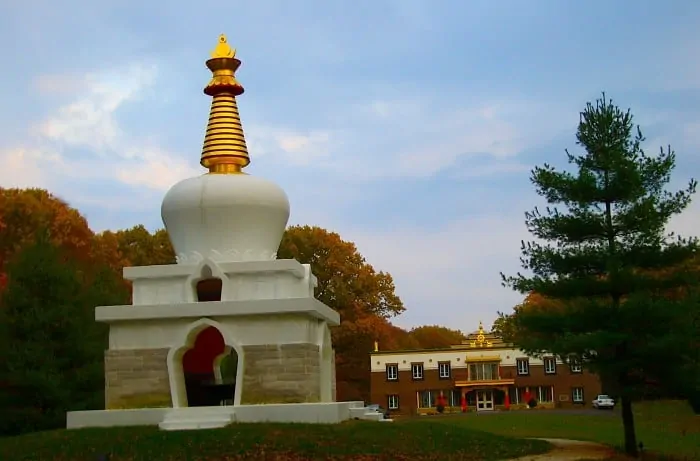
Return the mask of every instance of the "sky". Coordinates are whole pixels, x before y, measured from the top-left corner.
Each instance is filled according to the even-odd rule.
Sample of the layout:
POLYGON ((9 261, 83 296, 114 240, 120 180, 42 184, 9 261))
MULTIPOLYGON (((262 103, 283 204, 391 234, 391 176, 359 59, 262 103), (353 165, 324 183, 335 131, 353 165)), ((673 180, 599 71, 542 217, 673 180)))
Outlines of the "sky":
MULTIPOLYGON (((82 211, 94 230, 129 228, 140 223, 152 230, 162 227, 160 204, 165 192, 179 180, 203 173, 199 160, 211 100, 201 92, 211 76, 204 63, 223 32, 243 63, 236 75, 247 91, 237 99, 252 161, 246 172, 272 180, 284 188, 291 202, 290 223, 322 226, 353 242, 371 265, 392 275, 407 311, 393 321, 402 328, 435 323, 468 332, 495 319, 497 311, 509 312, 523 296, 501 286, 500 271, 511 275, 519 270, 520 242, 529 239, 523 214, 541 202, 528 179, 535 165, 566 166, 565 149, 578 153, 575 136, 580 111, 604 92, 623 108, 630 108, 647 139, 643 145, 650 154, 670 144, 678 158, 672 187, 681 188, 700 168, 700 2, 633 0, 572 2, 549 0, 516 1, 320 0, 147 1, 119 0, 0 0, 0 41, 3 59, 0 75, 0 187, 45 187, 82 211)), ((698 236, 700 200, 671 223, 671 230, 698 236)))

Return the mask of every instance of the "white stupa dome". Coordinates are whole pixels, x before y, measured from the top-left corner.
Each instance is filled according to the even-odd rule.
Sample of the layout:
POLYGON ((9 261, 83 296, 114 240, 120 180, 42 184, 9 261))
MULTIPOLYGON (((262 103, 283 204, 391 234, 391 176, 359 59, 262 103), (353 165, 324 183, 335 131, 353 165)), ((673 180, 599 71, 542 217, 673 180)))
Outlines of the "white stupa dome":
POLYGON ((196 264, 206 257, 217 262, 258 261, 274 259, 287 224, 290 210, 288 197, 280 187, 269 181, 243 173, 242 169, 250 162, 235 97, 243 93, 243 88, 234 76, 241 63, 222 35, 211 57, 206 63, 214 75, 203 92, 213 98, 200 164, 209 169, 208 174, 183 180, 172 187, 164 198, 161 209, 162 218, 174 248, 178 264, 196 264))
POLYGON ((177 262, 181 264, 196 264, 206 257, 216 262, 274 260, 291 212, 288 197, 280 187, 267 180, 244 174, 206 174, 198 177, 186 179, 174 185, 167 193, 162 203, 161 214, 177 256, 177 262))

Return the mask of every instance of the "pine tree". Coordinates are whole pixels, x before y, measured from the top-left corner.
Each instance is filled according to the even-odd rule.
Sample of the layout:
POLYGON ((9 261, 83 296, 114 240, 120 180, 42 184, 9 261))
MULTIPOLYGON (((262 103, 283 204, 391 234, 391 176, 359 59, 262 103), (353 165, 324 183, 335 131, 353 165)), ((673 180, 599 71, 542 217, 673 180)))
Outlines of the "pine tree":
POLYGON ((2 296, 2 318, 0 322, 4 335, 3 342, 7 352, 0 363, 0 411, 3 415, 0 433, 6 435, 65 426, 65 411, 102 408, 103 403, 103 352, 106 346, 105 328, 94 322, 94 306, 113 299, 119 292, 107 271, 94 268, 86 271, 69 259, 63 251, 52 244, 47 232, 39 232, 35 242, 25 247, 7 267, 9 284, 2 296))
POLYGON ((524 294, 536 293, 553 301, 548 308, 520 306, 512 320, 518 345, 533 355, 553 353, 567 360, 580 360, 588 369, 599 374, 606 392, 616 395, 621 403, 626 453, 637 455, 632 402, 651 379, 663 381, 681 367, 690 342, 698 334, 685 321, 688 309, 696 309, 685 297, 668 297, 669 292, 690 287, 697 283, 697 272, 681 268, 697 251, 697 241, 666 234, 668 219, 687 208, 697 186, 693 179, 684 190, 672 193, 665 190, 676 162, 670 147, 655 156, 646 155, 641 146, 644 139, 629 110, 623 111, 603 95, 595 104, 589 103, 581 114, 576 143, 586 151, 581 155, 566 154, 574 171, 559 171, 547 164, 532 171, 531 180, 537 191, 550 204, 545 211, 535 210, 526 214, 526 226, 537 241, 522 244, 522 266, 532 275, 502 276, 504 284, 524 294))

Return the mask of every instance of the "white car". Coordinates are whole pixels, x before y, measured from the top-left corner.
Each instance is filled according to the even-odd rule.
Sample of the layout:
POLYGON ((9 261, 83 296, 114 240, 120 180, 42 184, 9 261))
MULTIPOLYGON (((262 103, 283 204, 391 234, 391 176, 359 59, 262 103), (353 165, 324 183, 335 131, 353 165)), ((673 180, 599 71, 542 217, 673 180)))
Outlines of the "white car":
POLYGON ((596 396, 598 397, 593 401, 593 407, 597 409, 614 409, 615 403, 614 399, 607 395, 601 395, 596 396))

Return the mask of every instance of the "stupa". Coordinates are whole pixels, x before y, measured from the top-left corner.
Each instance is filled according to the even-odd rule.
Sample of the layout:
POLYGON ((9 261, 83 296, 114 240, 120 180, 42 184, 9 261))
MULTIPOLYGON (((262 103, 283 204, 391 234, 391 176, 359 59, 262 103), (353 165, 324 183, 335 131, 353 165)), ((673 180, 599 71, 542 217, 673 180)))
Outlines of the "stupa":
POLYGON ((300 422, 335 423, 352 418, 382 420, 382 415, 365 407, 364 401, 335 402, 335 358, 329 327, 339 324, 339 314, 313 297, 317 281, 308 264, 275 258, 290 214, 289 198, 278 185, 243 172, 250 160, 236 100, 245 91, 235 75, 241 63, 223 34, 206 64, 213 74, 203 93, 213 97, 200 163, 208 172, 175 184, 165 195, 160 212, 178 258, 176 264, 124 268, 124 277, 133 284, 133 305, 96 307, 95 320, 109 324, 109 348, 105 352, 105 410, 70 412, 67 418, 67 428, 98 426, 157 425, 166 430, 222 427, 232 422, 300 422))

